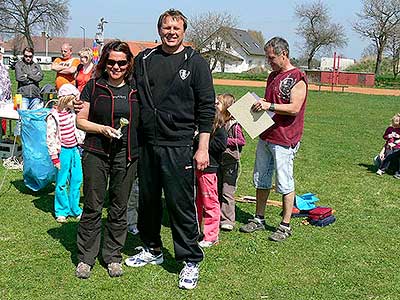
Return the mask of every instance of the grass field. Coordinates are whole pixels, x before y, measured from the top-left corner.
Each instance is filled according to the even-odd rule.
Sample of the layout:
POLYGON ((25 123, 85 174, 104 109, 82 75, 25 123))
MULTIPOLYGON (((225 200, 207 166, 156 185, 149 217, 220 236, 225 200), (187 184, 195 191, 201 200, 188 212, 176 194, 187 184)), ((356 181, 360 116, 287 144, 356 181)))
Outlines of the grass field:
MULTIPOLYGON (((0 177, 7 176, 0 192, 1 209, 0 218, 0 299, 131 299, 307 299, 400 299, 399 246, 399 182, 390 175, 376 176, 372 164, 372 157, 377 154, 383 144, 382 135, 392 116, 399 108, 399 98, 341 93, 311 92, 308 101, 303 142, 295 162, 296 189, 298 193, 313 192, 320 198, 319 205, 330 206, 336 210, 337 223, 324 228, 301 225, 301 219, 293 219, 294 235, 284 243, 278 244, 267 240, 270 231, 280 220, 278 208, 268 207, 266 217, 269 230, 252 234, 242 234, 237 230, 254 212, 254 204, 237 203, 237 228, 231 233, 221 233, 219 245, 206 250, 206 257, 201 266, 200 283, 195 291, 182 291, 177 288, 177 274, 181 267, 174 260, 170 230, 166 219, 162 231, 166 261, 162 266, 147 266, 140 269, 124 268, 125 274, 120 278, 109 278, 105 268, 97 263, 89 280, 79 280, 74 277, 76 258, 75 240, 77 224, 74 219, 63 225, 56 224, 53 215, 53 190, 49 188, 39 193, 30 192, 24 185, 21 172, 0 170, 0 177)), ((255 195, 251 180, 256 140, 248 138, 242 154, 242 169, 237 195, 255 195)), ((141 241, 129 235, 122 255, 126 258, 141 241)), ((239 97, 250 88, 216 86, 217 92, 230 92, 239 97)), ((279 196, 273 192, 271 199, 280 200, 279 196)), ((264 89, 254 89, 260 96, 264 89)))

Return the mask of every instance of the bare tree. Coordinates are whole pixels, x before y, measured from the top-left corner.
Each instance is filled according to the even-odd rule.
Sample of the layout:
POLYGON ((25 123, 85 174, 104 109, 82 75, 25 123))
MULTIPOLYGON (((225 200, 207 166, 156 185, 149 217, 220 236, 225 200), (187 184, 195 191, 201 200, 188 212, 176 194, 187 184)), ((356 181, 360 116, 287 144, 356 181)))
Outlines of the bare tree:
POLYGON ((307 57, 307 64, 308 68, 311 68, 311 63, 316 53, 321 50, 328 51, 335 47, 339 47, 340 48, 347 45, 347 39, 344 28, 341 24, 332 23, 327 7, 320 1, 316 1, 309 4, 305 4, 297 5, 295 11, 295 16, 300 20, 299 25, 296 33, 301 36, 304 41, 305 56, 307 57))
POLYGON ((376 54, 375 73, 377 76, 380 72, 384 50, 386 46, 388 39, 393 33, 400 21, 400 0, 363 0, 363 7, 361 12, 357 13, 358 21, 353 24, 353 29, 363 37, 370 39, 373 43, 376 49, 376 54))
POLYGON ((400 73, 399 67, 400 63, 400 24, 396 26, 397 28, 388 38, 386 47, 386 51, 389 56, 390 56, 393 75, 395 79, 400 73))
POLYGON ((0 32, 7 35, 20 35, 24 37, 30 47, 33 47, 32 35, 33 35, 45 30, 54 35, 57 35, 65 32, 66 27, 69 17, 69 13, 68 0, 0 0, 0 28, 0 32))
POLYGON ((186 36, 187 36, 188 41, 192 43, 194 47, 201 51, 203 56, 211 63, 212 62, 211 70, 214 70, 219 61, 224 66, 224 62, 227 57, 226 48, 226 43, 223 42, 229 33, 228 29, 236 26, 238 22, 237 18, 226 12, 207 12, 191 17, 189 20, 189 24, 186 36), (212 43, 207 43, 211 37, 217 42, 212 43))
POLYGON ((247 30, 248 32, 254 40, 258 42, 261 47, 262 47, 266 44, 265 39, 262 32, 261 31, 251 30, 247 30))

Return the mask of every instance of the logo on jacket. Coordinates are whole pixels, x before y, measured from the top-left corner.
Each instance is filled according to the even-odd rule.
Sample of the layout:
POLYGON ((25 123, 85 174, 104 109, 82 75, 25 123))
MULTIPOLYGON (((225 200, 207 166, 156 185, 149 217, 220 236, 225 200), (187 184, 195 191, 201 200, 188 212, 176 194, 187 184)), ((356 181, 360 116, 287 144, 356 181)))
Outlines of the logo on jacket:
POLYGON ((190 75, 190 71, 182 69, 179 71, 179 74, 182 80, 184 80, 190 75))

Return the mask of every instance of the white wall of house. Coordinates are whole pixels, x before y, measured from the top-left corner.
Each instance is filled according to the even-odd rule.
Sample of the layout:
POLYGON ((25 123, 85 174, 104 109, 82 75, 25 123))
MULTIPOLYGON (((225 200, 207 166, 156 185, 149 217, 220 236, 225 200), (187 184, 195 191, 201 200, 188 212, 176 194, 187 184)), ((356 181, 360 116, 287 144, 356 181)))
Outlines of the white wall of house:
MULTIPOLYGON (((216 49, 215 43, 222 43, 221 48, 219 49, 224 49, 225 52, 230 54, 243 60, 240 61, 225 61, 225 67, 224 71, 227 73, 239 73, 244 72, 256 67, 265 67, 265 57, 257 55, 250 55, 244 51, 241 45, 233 39, 229 38, 226 42, 222 41, 218 38, 210 42, 212 49, 216 49)), ((220 62, 218 62, 213 72, 222 72, 222 67, 220 62)), ((210 66, 213 64, 213 60, 210 61, 210 66)), ((211 47, 206 47, 202 50, 209 48, 211 47)))
MULTIPOLYGON (((334 69, 333 68, 334 59, 330 57, 322 57, 321 59, 320 70, 326 71, 330 71, 334 69)), ((353 59, 341 58, 339 60, 339 70, 344 70, 355 63, 355 60, 353 59)), ((336 61, 336 67, 337 65, 337 59, 336 61)))

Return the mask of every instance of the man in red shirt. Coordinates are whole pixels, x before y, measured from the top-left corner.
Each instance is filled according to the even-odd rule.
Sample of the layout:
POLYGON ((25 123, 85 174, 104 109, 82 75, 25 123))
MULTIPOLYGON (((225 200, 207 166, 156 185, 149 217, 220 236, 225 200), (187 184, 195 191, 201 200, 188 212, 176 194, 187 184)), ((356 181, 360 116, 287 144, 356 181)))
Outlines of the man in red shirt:
POLYGON ((272 185, 272 176, 275 171, 276 185, 276 191, 282 195, 283 203, 283 211, 282 222, 268 239, 279 242, 283 241, 292 234, 290 223, 292 210, 294 203, 295 193, 293 173, 293 162, 295 155, 299 148, 304 126, 304 116, 307 94, 307 81, 305 74, 291 64, 289 57, 289 46, 286 40, 279 37, 274 37, 266 43, 264 48, 267 60, 273 70, 268 78, 264 99, 257 101, 253 106, 254 111, 266 110, 276 113, 273 117, 275 124, 260 135, 260 139, 257 146, 253 181, 256 188, 256 213, 254 218, 239 229, 243 232, 251 232, 265 229, 265 222, 264 217, 266 204, 272 185))

